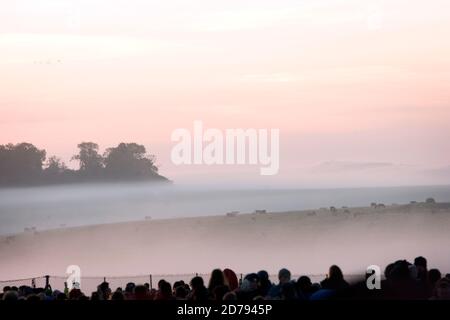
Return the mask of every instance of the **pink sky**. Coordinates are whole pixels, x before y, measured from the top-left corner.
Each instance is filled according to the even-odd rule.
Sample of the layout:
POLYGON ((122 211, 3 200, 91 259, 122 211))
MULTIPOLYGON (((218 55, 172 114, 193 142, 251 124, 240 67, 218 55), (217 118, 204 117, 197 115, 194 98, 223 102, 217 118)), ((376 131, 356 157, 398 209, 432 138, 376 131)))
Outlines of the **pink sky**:
POLYGON ((0 143, 28 141, 68 161, 81 140, 97 141, 103 149, 123 141, 135 141, 143 144, 158 157, 162 173, 177 181, 207 183, 213 176, 216 182, 312 186, 444 183, 450 176, 450 15, 445 0, 419 1, 223 1, 135 1, 66 1, 62 0, 20 1, 2 1, 0 16, 0 143), (173 166, 170 160, 171 132, 179 127, 191 128, 195 119, 202 120, 208 128, 280 128, 281 150, 279 176, 261 178, 256 167, 173 166))

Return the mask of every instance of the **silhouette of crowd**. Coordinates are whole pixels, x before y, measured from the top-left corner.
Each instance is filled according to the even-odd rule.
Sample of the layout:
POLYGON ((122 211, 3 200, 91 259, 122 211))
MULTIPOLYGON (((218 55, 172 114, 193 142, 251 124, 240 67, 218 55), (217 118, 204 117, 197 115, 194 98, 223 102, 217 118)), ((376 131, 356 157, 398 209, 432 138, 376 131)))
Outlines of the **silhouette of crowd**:
POLYGON ((278 283, 271 283, 268 272, 263 270, 256 273, 247 274, 244 278, 239 279, 234 271, 229 269, 222 270, 218 269, 213 270, 207 284, 201 276, 194 276, 188 284, 183 281, 176 281, 172 284, 164 280, 159 281, 156 288, 151 288, 148 283, 143 284, 127 283, 124 288, 120 287, 113 291, 108 282, 105 281, 98 285, 97 290, 88 296, 75 286, 69 291, 67 287, 62 291, 52 289, 49 283, 45 288, 33 288, 29 286, 11 287, 4 287, 0 297, 4 300, 148 300, 181 300, 202 302, 213 301, 241 301, 245 302, 267 300, 289 300, 293 301, 310 300, 351 299, 393 299, 450 300, 450 274, 443 276, 438 269, 428 269, 427 260, 423 257, 417 257, 413 263, 403 260, 399 260, 388 265, 384 271, 384 276, 380 283, 382 289, 369 289, 367 283, 372 275, 368 274, 358 282, 348 283, 339 267, 335 265, 331 266, 325 279, 314 284, 308 276, 301 276, 297 279, 292 279, 290 271, 283 268, 278 272, 278 283))

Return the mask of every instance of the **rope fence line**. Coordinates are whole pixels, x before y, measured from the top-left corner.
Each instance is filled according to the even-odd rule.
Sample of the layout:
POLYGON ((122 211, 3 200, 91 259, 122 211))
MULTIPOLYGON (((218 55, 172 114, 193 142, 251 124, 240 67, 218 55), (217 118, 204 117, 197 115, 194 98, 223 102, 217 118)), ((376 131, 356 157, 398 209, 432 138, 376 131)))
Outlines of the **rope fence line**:
MULTIPOLYGON (((132 282, 136 284, 143 284, 148 283, 151 289, 155 288, 159 280, 163 279, 172 283, 176 281, 182 280, 188 283, 193 277, 198 276, 208 279, 210 274, 204 273, 188 273, 184 274, 153 274, 143 275, 121 276, 80 276, 80 288, 84 291, 89 292, 96 291, 99 284, 103 282, 108 282, 112 291, 119 287, 124 288, 128 282, 132 282)), ((0 280, 0 290, 6 286, 14 286, 18 287, 23 286, 29 286, 33 288, 45 288, 49 286, 54 289, 63 290, 67 282, 68 276, 54 275, 43 275, 45 276, 40 276, 25 278, 4 280, 0 280)), ((243 274, 239 274, 240 278, 242 281, 243 274)))
MULTIPOLYGON (((153 276, 162 277, 170 277, 203 276, 209 276, 211 273, 185 273, 181 274, 143 274, 139 275, 117 276, 83 276, 82 279, 127 279, 149 277, 153 276)), ((30 277, 28 278, 16 279, 0 280, 0 283, 15 282, 30 281, 34 279, 44 278, 48 277, 50 278, 67 279, 67 276, 55 275, 43 275, 41 276, 30 277)), ((304 274, 310 277, 325 277, 327 274, 304 274)), ((346 276, 359 276, 356 274, 349 274, 346 276)), ((238 273, 242 278, 245 273, 238 273)), ((270 274, 271 277, 277 274, 270 274)))

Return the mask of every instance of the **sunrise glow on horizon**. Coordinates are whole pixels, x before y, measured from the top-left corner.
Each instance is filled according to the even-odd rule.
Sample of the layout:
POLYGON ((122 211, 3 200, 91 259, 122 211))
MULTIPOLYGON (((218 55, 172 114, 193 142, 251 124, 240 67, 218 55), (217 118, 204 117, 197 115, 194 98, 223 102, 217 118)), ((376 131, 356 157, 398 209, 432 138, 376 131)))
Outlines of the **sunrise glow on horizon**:
POLYGON ((3 1, 0 13, 0 144, 30 142, 60 157, 71 166, 70 159, 80 141, 96 141, 104 149, 126 140, 144 144, 150 153, 156 154, 163 174, 176 181, 187 182, 207 181, 213 175, 218 181, 323 186, 347 185, 442 184, 450 178, 450 15, 446 1, 324 1, 217 1, 139 1, 132 7, 125 1, 43 1, 3 1), (170 162, 171 132, 178 128, 192 128, 194 120, 202 120, 206 126, 214 128, 280 128, 280 174, 264 181, 252 167, 220 168, 211 166, 181 167, 170 162))

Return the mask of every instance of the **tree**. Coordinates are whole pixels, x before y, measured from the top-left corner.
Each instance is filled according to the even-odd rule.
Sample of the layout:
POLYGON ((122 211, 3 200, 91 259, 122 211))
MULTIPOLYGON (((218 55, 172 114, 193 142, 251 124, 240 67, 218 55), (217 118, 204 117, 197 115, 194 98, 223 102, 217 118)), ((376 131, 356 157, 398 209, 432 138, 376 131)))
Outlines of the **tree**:
POLYGON ((143 179, 151 177, 162 177, 158 175, 158 169, 155 163, 155 156, 146 154, 145 146, 134 143, 120 143, 117 147, 109 148, 105 152, 104 156, 105 172, 107 177, 114 178, 137 179, 143 179))
POLYGON ((63 161, 59 158, 55 156, 52 156, 47 160, 46 165, 45 172, 48 174, 56 176, 57 175, 64 173, 67 169, 67 167, 63 161))
POLYGON ((0 186, 45 184, 54 183, 65 183, 89 181, 120 180, 149 180, 168 181, 168 179, 158 174, 158 169, 155 163, 155 156, 146 154, 145 146, 134 143, 120 143, 117 147, 106 149, 105 158, 98 152, 99 146, 92 142, 83 142, 78 145, 79 153, 71 158, 79 162, 79 170, 70 170, 61 159, 55 156, 50 157, 45 163, 46 151, 40 149, 29 143, 0 145, 0 186))
POLYGON ((99 147, 98 144, 91 142, 83 142, 79 144, 78 143, 79 153, 73 156, 71 160, 75 160, 79 161, 80 169, 80 173, 93 177, 100 175, 104 167, 103 162, 103 158, 98 152, 99 147))
POLYGON ((0 145, 0 183, 19 184, 26 182, 35 181, 39 179, 42 172, 43 164, 46 157, 46 151, 39 149, 32 144, 28 143, 20 143, 15 145, 11 144, 4 145, 0 145))

